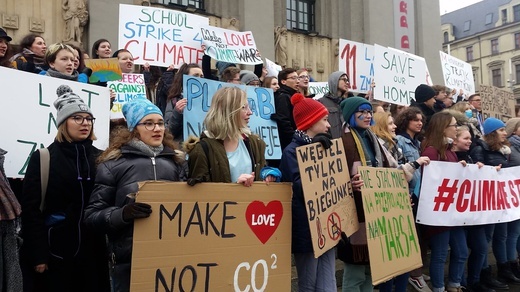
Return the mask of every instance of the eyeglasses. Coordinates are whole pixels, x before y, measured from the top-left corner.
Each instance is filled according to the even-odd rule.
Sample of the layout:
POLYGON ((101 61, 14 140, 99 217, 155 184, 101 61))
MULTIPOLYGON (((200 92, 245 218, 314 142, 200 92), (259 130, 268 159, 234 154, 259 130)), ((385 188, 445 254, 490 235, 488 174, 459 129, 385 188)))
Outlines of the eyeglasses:
POLYGON ((361 111, 357 111, 358 113, 362 113, 364 115, 369 115, 367 114, 373 115, 373 110, 363 110, 361 111))
POLYGON ((136 125, 144 125, 145 129, 151 131, 155 130, 155 126, 157 125, 159 129, 163 129, 165 128, 165 124, 164 121, 156 122, 148 121, 144 121, 146 122, 139 123, 136 125))
POLYGON ((297 76, 290 76, 292 77, 287 77, 287 79, 289 79, 296 80, 300 78, 297 76))
POLYGON ((82 125, 86 119, 88 125, 93 125, 95 121, 95 118, 88 116, 89 117, 77 116, 72 116, 71 119, 73 119, 78 125, 82 125))
POLYGON ((258 81, 252 81, 246 85, 253 86, 260 86, 260 82, 258 81))
POLYGON ((347 83, 349 83, 349 78, 347 77, 341 77, 343 78, 339 78, 339 80, 342 80, 346 82, 347 83))
POLYGON ((479 99, 473 99, 469 102, 480 102, 483 100, 479 99))
POLYGON ((455 124, 449 124, 447 127, 447 128, 452 127, 456 127, 459 125, 455 124))
POLYGON ((309 79, 311 78, 307 75, 301 75, 297 78, 300 79, 309 79))

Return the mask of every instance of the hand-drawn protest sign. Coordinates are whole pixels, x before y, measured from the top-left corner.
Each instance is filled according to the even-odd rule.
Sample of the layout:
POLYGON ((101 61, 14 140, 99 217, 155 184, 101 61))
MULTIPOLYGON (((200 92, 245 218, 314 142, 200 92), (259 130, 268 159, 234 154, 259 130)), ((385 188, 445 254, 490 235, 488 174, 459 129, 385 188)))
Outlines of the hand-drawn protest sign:
POLYGON ((129 50, 132 54, 134 58, 135 64, 143 64, 147 62, 151 65, 167 67, 172 64, 178 66, 184 63, 201 63, 203 52, 201 48, 201 44, 200 27, 205 27, 209 25, 209 18, 174 10, 157 8, 146 6, 128 5, 120 4, 119 15, 119 30, 118 47, 129 50))
POLYGON ((460 226, 489 224, 503 222, 508 222, 520 219, 520 179, 518 175, 520 171, 520 166, 501 169, 498 173, 493 166, 485 166, 479 169, 477 165, 469 164, 465 167, 458 163, 432 161, 424 170, 422 180, 417 218, 417 222, 427 225, 440 226, 460 226))
POLYGON ((131 291, 251 291, 290 291, 291 283, 291 184, 277 183, 266 184, 259 182, 248 188, 238 184, 204 183, 191 187, 185 183, 159 182, 146 182, 141 187, 137 196, 137 200, 151 205, 153 211, 148 219, 135 220, 132 255, 131 291))
POLYGON ((358 169, 364 184, 362 189, 363 205, 366 223, 372 281, 375 286, 392 278, 422 266, 420 247, 413 216, 407 182, 403 171, 397 169, 360 166, 358 169))
POLYGON ((57 132, 56 117, 56 110, 52 103, 58 98, 56 91, 60 85, 68 85, 90 108, 96 119, 93 129, 98 139, 93 144, 102 150, 108 146, 109 128, 109 90, 103 87, 46 76, 0 67, 0 80, 2 80, 2 92, 3 96, 0 100, 0 135, 2 139, 0 147, 8 152, 6 156, 5 169, 7 177, 23 177, 31 154, 36 150, 50 145, 54 140, 57 132))
POLYGON ((296 153, 306 206, 313 246, 314 254, 316 258, 332 248, 340 241, 342 231, 349 236, 358 230, 358 219, 345 155, 342 139, 334 139, 331 147, 325 150, 318 142, 296 148, 296 153))
POLYGON ((359 93, 366 93, 370 90, 370 86, 374 77, 374 47, 375 46, 343 39, 339 39, 339 70, 345 72, 349 76, 350 82, 350 90, 359 93))
POLYGON ((106 59, 84 59, 85 66, 92 69, 92 74, 89 78, 89 83, 104 82, 118 80, 122 79, 122 72, 117 58, 110 58, 106 59))
POLYGON ((266 63, 265 65, 268 71, 267 76, 270 76, 278 78, 279 71, 283 70, 282 69, 282 67, 274 62, 266 58, 265 59, 266 63))
POLYGON ((252 132, 258 135, 266 144, 266 159, 280 159, 281 155, 281 149, 277 124, 270 119, 271 114, 275 112, 273 91, 269 88, 258 87, 239 85, 214 81, 208 79, 200 78, 184 75, 183 86, 183 95, 187 100, 187 104, 183 114, 184 139, 186 140, 189 135, 199 136, 203 131, 203 121, 209 109, 213 95, 219 88, 230 86, 238 87, 246 91, 249 105, 253 114, 250 119, 249 126, 252 132))
POLYGON ((479 93, 481 97, 482 101, 482 111, 484 119, 491 117, 497 118, 506 121, 511 118, 515 116, 515 110, 516 101, 514 95, 511 91, 502 89, 494 86, 484 85, 480 85, 480 89, 479 93))
POLYGON ((391 103, 402 105, 409 105, 414 95, 416 87, 422 83, 425 83, 426 68, 424 59, 405 52, 402 52, 396 49, 383 47, 375 44, 375 75, 378 78, 377 85, 374 89, 374 99, 391 103))
POLYGON ((444 84, 451 89, 456 89, 458 93, 461 88, 467 96, 475 93, 475 85, 472 68, 470 64, 443 52, 439 51, 444 80, 444 84))
POLYGON ((246 64, 253 65, 262 63, 262 60, 259 51, 257 50, 253 35, 251 31, 241 32, 210 26, 200 28, 201 32, 202 42, 205 54, 219 61, 231 63, 246 64))
POLYGON ((113 106, 110 113, 110 119, 116 119, 123 118, 122 109, 123 104, 136 98, 147 98, 146 93, 146 87, 143 74, 123 73, 122 80, 108 82, 107 86, 111 89, 116 93, 116 97, 113 103, 113 106))
POLYGON ((328 82, 309 82, 309 88, 308 86, 309 94, 313 94, 316 95, 312 98, 317 99, 318 99, 322 97, 329 92, 329 89, 328 82))

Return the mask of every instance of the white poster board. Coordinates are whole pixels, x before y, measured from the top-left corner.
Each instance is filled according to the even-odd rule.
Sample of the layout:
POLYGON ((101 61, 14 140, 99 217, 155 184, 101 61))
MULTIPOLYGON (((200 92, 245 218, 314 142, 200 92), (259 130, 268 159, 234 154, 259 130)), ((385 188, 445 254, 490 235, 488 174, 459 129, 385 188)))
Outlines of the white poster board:
POLYGON ((414 96, 416 87, 425 82, 425 76, 426 68, 424 58, 420 58, 414 55, 391 48, 388 48, 375 44, 375 76, 377 76, 377 85, 374 89, 374 99, 390 103, 402 105, 410 105, 411 100, 414 96))
POLYGON ((274 62, 266 58, 265 59, 266 63, 266 67, 268 71, 267 76, 268 77, 270 76, 278 78, 279 71, 283 70, 282 69, 282 67, 274 62))
POLYGON ((110 114, 110 119, 117 119, 124 118, 122 111, 122 106, 127 102, 132 100, 136 98, 147 98, 146 93, 146 87, 144 78, 144 74, 124 73, 122 75, 122 79, 118 81, 110 81, 107 83, 107 87, 113 90, 116 94, 110 114))
POLYGON ((468 63, 461 60, 445 53, 441 51, 439 51, 444 80, 444 84, 451 89, 456 89, 457 92, 459 92, 461 88, 467 96, 471 95, 475 93, 475 84, 473 74, 472 66, 468 63))
POLYGON ((370 86, 374 77, 374 47, 375 46, 343 39, 339 39, 339 71, 343 71, 349 76, 350 82, 350 91, 361 93, 366 93, 370 90, 370 86))
POLYGON ((56 117, 57 112, 52 103, 57 99, 56 89, 61 85, 68 85, 89 106, 95 117, 94 132, 98 139, 93 143, 97 148, 104 149, 108 146, 109 130, 109 114, 110 100, 108 88, 46 76, 0 67, 0 80, 2 80, 2 97, 0 101, 0 135, 1 139, 0 148, 8 151, 4 165, 7 177, 24 177, 30 156, 36 150, 50 145, 54 140, 57 132, 56 117))
POLYGON ((202 39, 200 35, 200 27, 209 26, 209 22, 208 18, 175 10, 133 5, 120 4, 119 9, 119 24, 118 47, 129 50, 133 55, 135 64, 144 64, 147 62, 151 65, 167 67, 172 64, 176 66, 179 66, 185 63, 201 63, 203 54, 201 46, 202 39))
POLYGON ((218 61, 239 64, 253 65, 262 63, 261 57, 256 45, 253 35, 251 31, 240 32, 211 26, 201 28, 202 43, 205 54, 218 61))
POLYGON ((309 82, 309 85, 308 90, 310 95, 314 94, 314 99, 318 99, 322 97, 329 92, 329 87, 328 82, 309 82))

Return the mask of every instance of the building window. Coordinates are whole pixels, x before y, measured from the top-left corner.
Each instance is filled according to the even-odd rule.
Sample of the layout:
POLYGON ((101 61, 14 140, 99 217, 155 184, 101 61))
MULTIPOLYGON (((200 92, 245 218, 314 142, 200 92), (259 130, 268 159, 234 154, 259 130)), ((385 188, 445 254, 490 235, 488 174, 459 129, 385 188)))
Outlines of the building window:
POLYGON ((520 64, 516 64, 515 67, 516 84, 520 84, 520 64))
POLYGON ((502 9, 502 19, 503 23, 506 23, 507 21, 507 9, 502 9))
POLYGON ((486 25, 490 25, 492 23, 493 17, 493 13, 489 13, 486 15, 485 24, 486 25))
POLYGON ((498 39, 492 39, 491 42, 491 54, 494 55, 499 54, 498 39))
POLYGON ((465 22, 464 25, 464 31, 468 31, 470 30, 471 22, 470 20, 469 20, 465 22))
POLYGON ((286 12, 286 19, 287 17, 286 25, 288 29, 296 29, 308 31, 315 31, 315 0, 287 0, 286 3, 287 7, 286 12))
POLYGON ((514 6, 513 7, 513 21, 520 21, 520 5, 516 5, 514 6))
POLYGON ((498 87, 502 87, 502 82, 501 69, 493 69, 492 72, 492 85, 498 87))
POLYGON ((158 3, 166 5, 171 4, 184 6, 188 7, 192 7, 198 9, 204 9, 204 5, 203 0, 157 0, 157 4, 158 3))
POLYGON ((449 36, 448 32, 445 32, 443 33, 444 43, 448 43, 449 41, 449 36))
POLYGON ((515 33, 515 49, 520 49, 520 33, 515 33))
POLYGON ((474 60, 473 53, 473 47, 471 46, 467 47, 466 48, 466 55, 467 61, 472 61, 474 60))

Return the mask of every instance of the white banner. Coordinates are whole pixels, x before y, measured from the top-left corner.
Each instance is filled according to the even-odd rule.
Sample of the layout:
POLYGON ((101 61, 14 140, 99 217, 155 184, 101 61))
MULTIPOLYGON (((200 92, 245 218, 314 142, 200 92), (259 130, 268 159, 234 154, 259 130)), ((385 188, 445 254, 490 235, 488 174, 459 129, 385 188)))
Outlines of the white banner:
POLYGON ((278 78, 279 71, 283 70, 282 69, 282 67, 274 62, 266 58, 265 59, 266 63, 265 65, 268 71, 268 72, 267 76, 269 77, 270 76, 278 78))
POLYGON ((241 32, 210 26, 201 28, 202 43, 205 54, 216 60, 231 63, 253 65, 262 63, 262 59, 258 50, 251 31, 241 32))
POLYGON ((414 96, 416 87, 425 82, 426 63, 424 59, 408 53, 392 48, 387 48, 376 44, 375 47, 375 58, 374 62, 375 70, 375 76, 377 76, 377 85, 374 89, 374 99, 386 102, 402 105, 410 105, 411 100, 414 96))
POLYGON ((425 225, 442 226, 458 226, 477 225, 512 221, 520 218, 520 166, 508 168, 504 168, 497 172, 493 166, 485 166, 480 169, 475 164, 468 164, 465 168, 460 163, 432 161, 429 165, 424 168, 418 208, 417 222, 425 225))
POLYGON ((473 74, 472 66, 468 63, 461 60, 445 53, 439 50, 444 80, 444 84, 451 89, 455 88, 458 93, 461 88, 464 92, 464 94, 468 96, 475 93, 475 84, 473 74))
POLYGON ((115 119, 124 118, 122 112, 122 108, 123 104, 136 98, 147 98, 146 93, 146 87, 143 74, 123 73, 122 75, 122 79, 118 81, 111 81, 107 83, 108 88, 112 89, 116 93, 116 97, 113 103, 113 106, 110 113, 110 118, 115 119))
POLYGON ((414 0, 394 0, 393 3, 394 19, 395 41, 395 46, 399 49, 411 53, 415 53, 415 29, 414 0))
POLYGON ((308 91, 309 89, 309 94, 313 94, 316 95, 312 98, 317 99, 318 99, 322 97, 329 92, 329 89, 328 82, 309 82, 309 86, 308 91))
POLYGON ((370 86, 374 76, 374 47, 375 46, 343 39, 339 39, 339 71, 343 71, 349 76, 350 82, 350 91, 361 93, 366 93, 370 90, 370 86))
POLYGON ((203 54, 201 46, 202 40, 200 33, 200 27, 205 27, 209 26, 209 22, 208 18, 175 10, 133 5, 120 4, 119 9, 119 23, 118 48, 127 49, 133 54, 135 64, 143 64, 147 62, 151 65, 167 67, 172 64, 178 66, 187 63, 201 63, 203 54))
POLYGON ((2 80, 2 97, 0 101, 0 132, 1 141, 0 148, 8 151, 4 165, 7 177, 24 177, 28 161, 32 153, 36 150, 50 145, 54 140, 57 132, 56 117, 56 110, 52 103, 58 98, 56 91, 60 85, 68 85, 89 106, 95 117, 94 131, 98 139, 93 143, 97 148, 104 149, 108 146, 109 130, 109 117, 110 97, 108 88, 46 76, 0 67, 0 80, 2 80))

